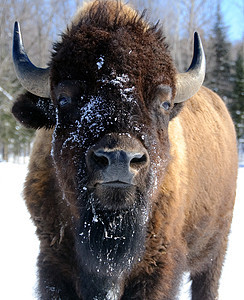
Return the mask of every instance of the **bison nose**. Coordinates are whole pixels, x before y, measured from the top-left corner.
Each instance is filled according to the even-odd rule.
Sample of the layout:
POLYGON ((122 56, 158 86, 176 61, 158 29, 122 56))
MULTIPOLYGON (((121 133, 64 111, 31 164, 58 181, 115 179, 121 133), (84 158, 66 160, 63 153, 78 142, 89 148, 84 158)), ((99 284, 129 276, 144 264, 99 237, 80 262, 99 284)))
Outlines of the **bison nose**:
POLYGON ((147 159, 146 155, 142 153, 138 153, 128 152, 121 150, 111 151, 107 151, 99 149, 93 152, 93 157, 97 164, 103 167, 112 166, 110 165, 115 165, 120 168, 120 167, 125 168, 123 167, 129 168, 129 167, 135 170, 139 169, 140 167, 146 163, 147 159))
POLYGON ((96 149, 98 150, 93 150, 91 154, 88 162, 90 166, 94 172, 98 171, 101 173, 102 183, 116 182, 120 182, 129 184, 133 184, 133 180, 135 175, 148 163, 148 158, 146 153, 140 152, 134 152, 122 150, 115 150, 107 149, 109 150, 101 149, 96 149))

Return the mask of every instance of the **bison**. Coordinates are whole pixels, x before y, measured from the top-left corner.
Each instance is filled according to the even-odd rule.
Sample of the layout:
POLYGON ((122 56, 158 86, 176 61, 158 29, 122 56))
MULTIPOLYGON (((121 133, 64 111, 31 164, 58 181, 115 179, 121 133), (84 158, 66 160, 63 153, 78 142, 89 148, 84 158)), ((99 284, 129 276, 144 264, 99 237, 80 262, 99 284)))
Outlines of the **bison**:
POLYGON ((30 61, 23 46, 19 25, 15 23, 13 49, 13 59, 17 75, 26 92, 18 97, 12 108, 14 116, 25 126, 38 129, 30 160, 24 191, 25 199, 40 241, 40 253, 38 259, 38 273, 39 277, 38 294, 40 299, 124 300, 129 299, 176 300, 183 272, 190 272, 192 300, 212 300, 218 298, 218 284, 225 253, 232 216, 235 195, 237 171, 236 137, 233 124, 223 101, 213 92, 202 86, 205 74, 205 57, 199 36, 195 32, 193 61, 187 72, 178 74, 173 63, 161 28, 146 21, 144 14, 140 14, 120 1, 95 0, 79 10, 71 23, 54 46, 48 67, 44 69, 34 66, 30 61))

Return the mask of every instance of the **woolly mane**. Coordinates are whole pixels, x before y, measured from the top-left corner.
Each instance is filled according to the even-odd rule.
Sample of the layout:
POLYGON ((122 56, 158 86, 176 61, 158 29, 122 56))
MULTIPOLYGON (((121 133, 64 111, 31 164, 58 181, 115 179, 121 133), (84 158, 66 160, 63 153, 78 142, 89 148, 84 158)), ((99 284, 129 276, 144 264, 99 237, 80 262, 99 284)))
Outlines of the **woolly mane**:
POLYGON ((116 28, 121 28, 121 27, 130 25, 133 26, 140 26, 146 30, 150 28, 147 23, 142 20, 145 14, 145 11, 140 15, 132 8, 119 0, 105 0, 101 1, 98 0, 94 2, 88 2, 83 5, 76 13, 73 19, 72 25, 77 25, 84 24, 104 28, 111 28, 111 30, 116 30, 116 28))
MULTIPOLYGON (((84 80, 93 84, 101 77, 101 74, 105 75, 113 69, 118 73, 122 73, 130 74, 132 84, 137 86, 154 87, 162 83, 166 84, 172 87, 174 94, 176 71, 169 53, 162 30, 158 24, 154 25, 150 25, 145 19, 145 12, 140 14, 127 5, 123 4, 120 0, 116 1, 106 1, 98 0, 94 2, 86 4, 78 10, 71 24, 62 36, 62 41, 54 45, 53 59, 51 65, 53 82, 72 78, 84 80), (101 56, 106 57, 104 67, 98 72, 96 63, 101 56), (65 65, 64 69, 60 71, 60 65, 65 65), (57 61, 57 70, 54 69, 57 61)), ((145 99, 149 93, 143 95, 145 99)))

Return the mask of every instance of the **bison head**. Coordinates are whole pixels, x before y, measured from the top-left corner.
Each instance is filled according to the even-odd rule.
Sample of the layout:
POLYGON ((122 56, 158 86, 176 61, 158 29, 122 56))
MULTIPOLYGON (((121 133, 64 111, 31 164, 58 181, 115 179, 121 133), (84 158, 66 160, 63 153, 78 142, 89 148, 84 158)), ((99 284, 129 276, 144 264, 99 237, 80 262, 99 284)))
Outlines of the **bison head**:
POLYGON ((141 259, 145 242, 147 222, 152 204, 155 199, 170 159, 169 152, 168 123, 179 111, 184 101, 194 95, 201 85, 204 77, 204 56, 199 36, 195 33, 195 47, 193 60, 188 72, 180 75, 176 72, 159 29, 146 25, 139 16, 130 19, 119 17, 111 24, 97 16, 88 21, 85 17, 66 31, 60 43, 56 43, 48 69, 37 68, 29 61, 22 43, 19 25, 15 24, 13 55, 16 72, 21 83, 29 92, 18 99, 13 108, 14 115, 25 125, 36 128, 53 127, 52 156, 60 188, 72 216, 77 255, 83 271, 87 274, 97 274, 102 278, 118 278, 132 267, 135 262, 141 259))

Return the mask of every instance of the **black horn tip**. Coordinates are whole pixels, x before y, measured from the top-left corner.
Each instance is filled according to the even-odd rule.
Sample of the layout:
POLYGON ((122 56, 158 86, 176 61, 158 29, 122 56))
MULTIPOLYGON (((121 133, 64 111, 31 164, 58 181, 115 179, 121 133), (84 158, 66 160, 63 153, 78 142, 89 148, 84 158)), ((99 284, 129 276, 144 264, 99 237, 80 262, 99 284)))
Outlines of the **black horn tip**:
POLYGON ((19 22, 15 21, 14 25, 13 42, 13 47, 12 51, 14 62, 17 62, 18 54, 19 52, 19 55, 23 56, 23 51, 24 53, 22 39, 21 34, 19 22))
POLYGON ((202 44, 200 36, 197 31, 196 33, 195 31, 194 36, 194 53, 198 54, 200 54, 198 53, 203 51, 202 48, 202 44))
POLYGON ((21 36, 20 25, 18 21, 15 21, 14 26, 13 42, 15 43, 19 43, 20 40, 21 42, 21 36))
POLYGON ((20 25, 19 27, 19 22, 17 21, 15 21, 14 26, 14 32, 15 32, 19 31, 20 25))
POLYGON ((196 30, 194 33, 194 42, 199 44, 200 42, 200 36, 198 32, 196 30))
POLYGON ((187 71, 188 71, 195 68, 196 67, 201 64, 201 62, 205 60, 204 52, 200 36, 197 31, 196 33, 195 31, 194 36, 194 48, 192 61, 190 66, 187 71))

